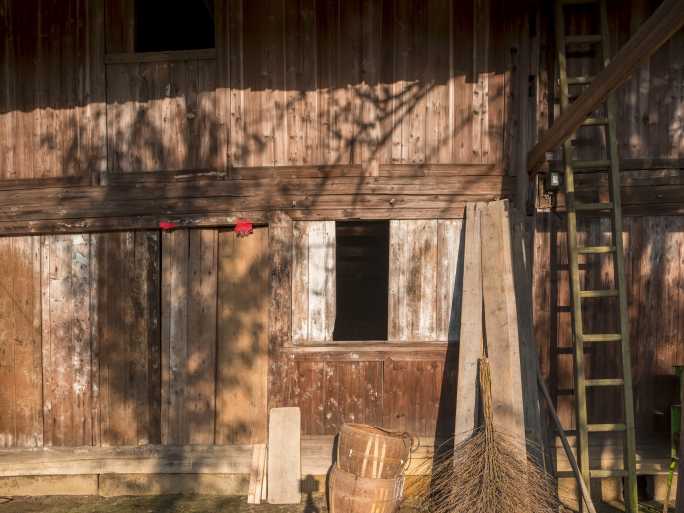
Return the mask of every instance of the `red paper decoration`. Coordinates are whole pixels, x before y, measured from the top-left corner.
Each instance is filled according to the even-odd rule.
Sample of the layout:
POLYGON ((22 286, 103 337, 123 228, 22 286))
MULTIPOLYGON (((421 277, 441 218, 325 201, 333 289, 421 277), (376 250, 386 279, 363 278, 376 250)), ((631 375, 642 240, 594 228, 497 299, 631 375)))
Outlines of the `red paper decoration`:
POLYGON ((253 233, 253 225, 251 221, 247 220, 241 220, 243 219, 237 221, 234 230, 238 237, 244 237, 253 233))

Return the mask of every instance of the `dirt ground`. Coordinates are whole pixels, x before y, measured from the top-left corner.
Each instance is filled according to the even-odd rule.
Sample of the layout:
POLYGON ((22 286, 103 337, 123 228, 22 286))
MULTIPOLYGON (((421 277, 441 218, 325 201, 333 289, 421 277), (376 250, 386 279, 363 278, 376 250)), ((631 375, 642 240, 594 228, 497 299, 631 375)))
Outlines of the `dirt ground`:
POLYGON ((0 498, 0 513, 328 513, 324 496, 317 497, 297 505, 280 506, 268 505, 248 505, 245 497, 194 496, 174 496, 134 497, 115 497, 111 498, 95 497, 67 497, 61 496, 0 498))
MULTIPOLYGON (((0 513, 328 513, 325 497, 321 495, 311 496, 299 505, 248 505, 245 497, 193 496, 167 495, 168 496, 132 497, 120 497, 106 498, 93 496, 89 497, 78 497, 68 496, 0 498, 0 513)), ((662 506, 657 503, 641 504, 643 513, 660 513, 662 506)), ((598 508, 601 513, 620 513, 623 509, 615 509, 602 503, 598 508)), ((405 504, 398 513, 416 513, 416 509, 409 504, 405 504)), ((567 512, 573 511, 567 508, 567 512)))

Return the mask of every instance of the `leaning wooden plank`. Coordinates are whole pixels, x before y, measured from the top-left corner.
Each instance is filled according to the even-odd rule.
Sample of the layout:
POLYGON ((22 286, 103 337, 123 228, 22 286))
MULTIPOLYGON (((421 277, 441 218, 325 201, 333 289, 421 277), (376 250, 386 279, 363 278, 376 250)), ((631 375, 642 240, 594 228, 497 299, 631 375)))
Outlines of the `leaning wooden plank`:
POLYGON ((257 485, 261 487, 258 490, 260 502, 264 502, 267 501, 267 466, 268 450, 266 445, 264 443, 264 449, 262 452, 262 458, 260 464, 260 476, 258 476, 257 485))
POLYGON ((459 341, 458 378, 456 400, 455 443, 466 440, 475 428, 477 423, 477 363, 483 352, 482 283, 482 272, 480 226, 480 213, 484 205, 480 203, 468 203, 466 207, 464 260, 461 320, 459 341))
POLYGON ((481 214, 483 293, 486 342, 486 348, 492 371, 492 397, 494 412, 494 420, 497 428, 524 443, 524 423, 520 360, 516 310, 512 271, 509 221, 504 202, 499 201, 488 204, 481 214))
POLYGON ((295 504, 300 503, 301 499, 300 489, 301 467, 300 440, 301 436, 301 416, 299 407, 287 407, 283 408, 275 408, 270 411, 269 426, 268 461, 268 504, 295 504))
POLYGON ((536 380, 538 361, 538 356, 534 337, 532 319, 532 280, 530 244, 528 244, 526 225, 523 214, 511 208, 510 219, 510 230, 511 250, 517 319, 521 368, 521 377, 526 437, 528 441, 528 451, 534 450, 534 457, 540 464, 544 461, 540 450, 543 442, 540 403, 536 380))
POLYGON ((528 173, 534 173, 544 161, 546 152, 551 151, 557 147, 574 132, 608 95, 628 78, 638 65, 651 55, 684 25, 684 0, 665 0, 651 16, 618 52, 609 65, 596 75, 591 84, 559 117, 528 154, 528 173))

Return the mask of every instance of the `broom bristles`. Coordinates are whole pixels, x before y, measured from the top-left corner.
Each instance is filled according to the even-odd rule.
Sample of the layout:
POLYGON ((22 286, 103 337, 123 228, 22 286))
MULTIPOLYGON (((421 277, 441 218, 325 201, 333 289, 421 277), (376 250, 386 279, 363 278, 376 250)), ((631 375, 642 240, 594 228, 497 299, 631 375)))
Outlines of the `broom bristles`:
POLYGON ((558 513, 560 505, 552 478, 527 456, 529 448, 521 441, 496 430, 493 421, 489 368, 486 358, 480 361, 480 384, 484 422, 482 427, 476 430, 470 438, 456 445, 452 451, 439 451, 430 465, 431 482, 429 488, 418 492, 418 508, 429 513, 558 513))

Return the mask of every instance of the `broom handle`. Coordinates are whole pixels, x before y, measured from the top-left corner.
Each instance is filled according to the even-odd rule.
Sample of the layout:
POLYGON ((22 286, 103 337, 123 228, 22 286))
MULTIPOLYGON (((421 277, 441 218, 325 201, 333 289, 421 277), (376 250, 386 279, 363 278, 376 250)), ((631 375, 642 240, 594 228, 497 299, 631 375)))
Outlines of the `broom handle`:
POLYGON ((572 451, 560 421, 554 408, 553 403, 545 383, 540 373, 538 371, 538 382, 543 394, 545 398, 561 440, 562 444, 571 466, 574 472, 585 503, 590 513, 596 513, 595 507, 591 499, 589 491, 586 484, 582 478, 578 464, 574 454, 572 451))

